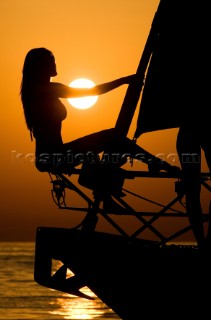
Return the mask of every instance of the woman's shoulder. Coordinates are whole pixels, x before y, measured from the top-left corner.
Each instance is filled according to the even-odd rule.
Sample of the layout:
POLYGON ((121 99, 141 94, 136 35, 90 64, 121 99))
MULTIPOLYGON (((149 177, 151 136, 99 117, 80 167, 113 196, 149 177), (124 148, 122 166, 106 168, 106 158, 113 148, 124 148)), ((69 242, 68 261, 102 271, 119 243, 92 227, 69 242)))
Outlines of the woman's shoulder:
POLYGON ((54 95, 59 98, 65 98, 69 96, 70 92, 70 87, 64 84, 57 82, 51 82, 47 85, 49 86, 46 88, 48 92, 54 95))
POLYGON ((68 95, 68 91, 70 88, 70 87, 58 82, 50 82, 48 83, 39 85, 34 88, 32 94, 34 94, 36 96, 41 96, 49 98, 60 98, 65 97, 68 95))

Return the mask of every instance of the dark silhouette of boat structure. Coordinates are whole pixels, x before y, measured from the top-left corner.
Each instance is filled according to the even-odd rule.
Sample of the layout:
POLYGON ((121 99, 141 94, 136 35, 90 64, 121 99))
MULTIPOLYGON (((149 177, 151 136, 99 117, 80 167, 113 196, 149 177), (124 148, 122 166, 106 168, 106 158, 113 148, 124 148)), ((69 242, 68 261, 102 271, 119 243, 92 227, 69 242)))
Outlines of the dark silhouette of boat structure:
MULTIPOLYGON (((52 186, 52 197, 60 209, 84 212, 85 216, 81 223, 74 228, 37 227, 34 276, 36 282, 41 285, 86 299, 93 299, 81 291, 84 286, 88 287, 123 320, 144 319, 156 316, 167 318, 199 315, 201 320, 210 315, 209 305, 210 271, 210 254, 208 250, 202 250, 195 244, 177 242, 178 238, 192 229, 189 224, 184 226, 167 236, 159 230, 156 223, 163 219, 167 219, 169 225, 177 219, 187 219, 187 215, 184 200, 185 194, 181 178, 182 174, 181 170, 169 172, 157 172, 129 170, 113 166, 109 167, 99 165, 91 169, 86 167, 75 168, 70 175, 58 173, 49 173, 52 186), (137 195, 124 188, 124 182, 128 179, 149 179, 159 181, 170 180, 175 188, 175 196, 165 205, 156 202, 137 195), (126 199, 128 194, 136 196, 140 199, 157 206, 153 213, 139 208, 138 212, 126 199), (127 221, 124 228, 114 219, 117 215, 121 219, 134 217, 140 223, 132 234, 127 233, 127 221), (72 207, 66 204, 65 196, 67 190, 80 196, 85 203, 84 207, 72 207), (103 208, 102 203, 105 192, 109 194, 118 205, 119 211, 115 208, 103 208), (98 221, 102 217, 116 232, 102 232, 97 229, 98 221), (61 267, 52 275, 52 260, 61 260, 61 267), (153 240, 141 237, 147 229, 153 236, 153 240), (93 197, 88 196, 84 191, 84 187, 93 190, 93 197), (73 276, 67 277, 68 268, 73 272, 73 276), (175 204, 181 205, 181 209, 174 209, 175 204), (78 175, 77 183, 71 179, 78 175)), ((194 20, 193 7, 201 6, 198 1, 177 1, 161 0, 155 15, 137 71, 140 79, 139 83, 129 85, 116 125, 120 133, 126 136, 128 131, 141 94, 142 95, 136 133, 136 137, 145 132, 178 127, 178 122, 181 112, 178 101, 184 97, 178 94, 179 98, 168 99, 175 91, 179 91, 180 72, 176 72, 178 68, 183 69, 184 65, 182 61, 185 49, 180 52, 181 48, 180 41, 185 46, 181 39, 184 32, 184 25, 191 29, 187 14, 194 20), (168 103, 162 100, 162 107, 149 110, 151 106, 160 102, 158 95, 162 90, 156 79, 156 72, 159 72, 156 61, 163 65, 166 59, 172 59, 164 69, 168 78, 169 66, 173 66, 171 72, 174 76, 171 85, 169 80, 165 81, 165 96, 168 103), (172 111, 177 103, 177 111, 172 116, 172 111), (177 66, 173 65, 173 59, 177 61, 177 66), (150 115, 155 111, 155 117, 150 115), (171 100, 172 108, 168 105, 171 100)), ((202 187, 210 192, 210 174, 202 171, 201 176, 202 187)), ((208 224, 209 212, 203 214, 204 223, 208 224)))

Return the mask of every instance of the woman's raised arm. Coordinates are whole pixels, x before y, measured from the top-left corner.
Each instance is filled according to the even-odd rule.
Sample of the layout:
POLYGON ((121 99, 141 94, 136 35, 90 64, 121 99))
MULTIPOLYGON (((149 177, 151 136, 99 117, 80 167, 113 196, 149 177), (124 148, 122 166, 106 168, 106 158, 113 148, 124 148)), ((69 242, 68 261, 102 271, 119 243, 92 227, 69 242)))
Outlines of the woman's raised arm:
POLYGON ((129 75, 131 76, 122 77, 112 81, 98 85, 95 86, 91 88, 73 88, 66 85, 60 83, 52 82, 50 84, 49 90, 54 93, 56 97, 63 98, 72 98, 96 95, 101 95, 115 89, 120 86, 124 85, 125 84, 129 84, 136 79, 136 75, 129 75))

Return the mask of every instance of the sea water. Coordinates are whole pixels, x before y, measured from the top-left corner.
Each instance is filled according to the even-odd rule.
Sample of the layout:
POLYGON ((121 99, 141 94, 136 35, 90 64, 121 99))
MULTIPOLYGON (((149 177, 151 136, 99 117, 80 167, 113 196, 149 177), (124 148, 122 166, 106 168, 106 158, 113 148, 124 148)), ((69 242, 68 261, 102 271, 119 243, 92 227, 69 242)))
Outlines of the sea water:
POLYGON ((28 319, 32 320, 39 319, 45 320, 52 319, 99 319, 107 320, 120 319, 118 316, 87 288, 83 288, 83 292, 95 298, 94 300, 83 299, 78 297, 41 286, 34 281, 34 261, 35 243, 31 242, 0 242, 0 320, 23 320, 28 319))

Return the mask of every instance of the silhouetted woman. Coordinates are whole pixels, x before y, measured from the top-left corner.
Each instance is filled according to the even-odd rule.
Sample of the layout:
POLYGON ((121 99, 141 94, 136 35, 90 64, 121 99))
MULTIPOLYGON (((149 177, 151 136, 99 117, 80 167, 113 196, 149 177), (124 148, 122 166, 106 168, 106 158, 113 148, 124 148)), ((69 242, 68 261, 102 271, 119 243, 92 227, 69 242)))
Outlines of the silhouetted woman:
MULTIPOLYGON (((129 139, 124 137, 120 137, 114 129, 103 130, 67 143, 63 143, 61 132, 62 122, 67 116, 66 109, 59 98, 72 98, 93 95, 101 95, 125 84, 129 84, 131 81, 135 81, 135 75, 120 78, 110 82, 98 85, 92 88, 72 88, 61 83, 51 82, 51 78, 57 75, 55 59, 51 51, 44 48, 34 48, 29 51, 25 58, 23 69, 21 88, 21 98, 27 126, 30 132, 31 136, 36 142, 36 166, 39 171, 48 171, 52 172, 59 171, 65 173, 70 172, 72 168, 84 161, 88 161, 88 155, 96 155, 103 151, 118 153, 122 155, 126 153, 136 157, 148 164, 154 160, 155 168, 158 164, 158 169, 169 170, 172 166, 150 154, 137 145, 129 139)), ((124 156, 119 158, 119 165, 125 162, 124 156)), ((94 157, 91 157, 92 162, 94 157)))

